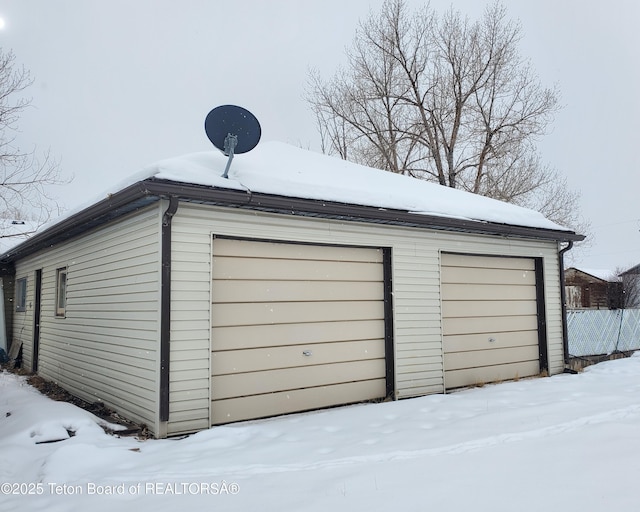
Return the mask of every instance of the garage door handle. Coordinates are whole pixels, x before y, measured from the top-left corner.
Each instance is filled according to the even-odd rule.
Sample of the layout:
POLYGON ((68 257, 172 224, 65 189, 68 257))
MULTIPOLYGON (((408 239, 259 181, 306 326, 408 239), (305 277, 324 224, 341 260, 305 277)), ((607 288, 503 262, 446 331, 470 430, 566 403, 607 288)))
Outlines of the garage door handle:
POLYGON ((306 350, 301 353, 305 356, 310 356, 312 355, 312 351, 308 350, 306 350))

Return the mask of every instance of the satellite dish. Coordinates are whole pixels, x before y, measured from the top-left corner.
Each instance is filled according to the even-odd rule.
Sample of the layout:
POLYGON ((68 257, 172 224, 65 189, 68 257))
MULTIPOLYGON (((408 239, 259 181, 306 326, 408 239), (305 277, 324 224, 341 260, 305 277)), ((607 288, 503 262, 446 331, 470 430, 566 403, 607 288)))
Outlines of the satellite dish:
POLYGON ((205 131, 209 139, 215 147, 224 152, 229 158, 224 173, 222 177, 227 178, 230 165, 234 155, 249 152, 258 144, 261 136, 261 127, 256 117, 249 111, 241 107, 233 105, 222 105, 211 110, 205 118, 205 131))

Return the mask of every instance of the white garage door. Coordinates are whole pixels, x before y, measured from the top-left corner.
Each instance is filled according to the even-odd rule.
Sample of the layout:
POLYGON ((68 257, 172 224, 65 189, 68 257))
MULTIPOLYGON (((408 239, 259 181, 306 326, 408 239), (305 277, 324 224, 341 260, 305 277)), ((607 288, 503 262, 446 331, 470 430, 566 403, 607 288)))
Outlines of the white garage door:
POLYGON ((442 254, 441 273, 445 384, 448 389, 535 375, 540 372, 540 357, 538 331, 538 314, 536 298, 536 280, 535 263, 533 259, 442 254))
POLYGON ((218 424, 380 398, 386 395, 383 250, 227 239, 215 237, 213 243, 212 326, 212 424, 218 424))

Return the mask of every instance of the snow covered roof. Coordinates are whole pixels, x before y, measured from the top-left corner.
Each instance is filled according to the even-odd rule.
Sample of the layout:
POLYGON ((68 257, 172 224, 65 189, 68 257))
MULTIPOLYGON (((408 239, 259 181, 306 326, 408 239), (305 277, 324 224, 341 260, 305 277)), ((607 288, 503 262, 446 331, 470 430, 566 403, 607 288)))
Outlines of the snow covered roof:
POLYGON ((363 166, 336 158, 316 153, 278 142, 269 142, 258 145, 253 151, 234 157, 228 179, 221 178, 228 158, 219 152, 204 152, 162 161, 146 169, 147 177, 153 176, 160 179, 271 194, 408 211, 412 213, 564 231, 570 230, 547 219, 538 212, 507 203, 417 179, 363 166))
POLYGON ((303 211, 323 216, 341 216, 396 224, 428 226, 438 229, 449 229, 560 240, 582 240, 582 236, 547 219, 538 212, 496 200, 409 177, 367 167, 277 142, 259 144, 253 151, 234 157, 227 179, 222 177, 228 158, 217 150, 191 154, 158 162, 134 174, 128 179, 115 185, 106 193, 68 212, 61 217, 41 227, 31 239, 5 251, 0 259, 8 261, 60 238, 65 239, 160 198, 176 195, 182 199, 237 206, 241 196, 244 206, 289 212, 293 203, 303 211), (230 200, 220 198, 220 193, 234 197, 230 200), (291 199, 289 203, 278 202, 278 198, 291 199), (387 210, 394 213, 386 216, 387 210))

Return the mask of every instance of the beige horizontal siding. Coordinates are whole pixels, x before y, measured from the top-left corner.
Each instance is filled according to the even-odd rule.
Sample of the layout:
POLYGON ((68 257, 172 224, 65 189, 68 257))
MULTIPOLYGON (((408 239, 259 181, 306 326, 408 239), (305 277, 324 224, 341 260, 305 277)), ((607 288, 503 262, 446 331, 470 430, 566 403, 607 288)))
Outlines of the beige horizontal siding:
POLYGON ((210 314, 211 294, 211 248, 210 231, 213 218, 209 218, 207 223, 193 224, 189 216, 184 214, 189 210, 188 205, 180 204, 177 213, 172 220, 172 248, 171 290, 172 296, 171 308, 170 381, 170 393, 168 434, 172 435, 192 432, 210 427, 210 340, 211 318, 210 314), (202 370, 202 363, 206 364, 206 373, 193 379, 192 369, 202 370))
POLYGON ((555 336, 548 342, 548 350, 549 370, 550 374, 562 373, 564 366, 564 351, 562 343, 562 332, 563 320, 560 312, 561 302, 561 287, 556 283, 560 283, 560 272, 558 262, 558 255, 557 252, 545 259, 544 264, 545 286, 545 295, 547 307, 547 334, 555 336))
POLYGON ((84 235, 35 254, 17 262, 16 277, 27 276, 29 282, 28 311, 16 314, 13 333, 14 338, 23 340, 25 366, 30 369, 33 351, 33 306, 35 299, 33 287, 35 270, 42 269, 41 322, 38 374, 57 383, 75 395, 89 402, 100 401, 127 417, 145 423, 153 430, 157 430, 159 310, 159 242, 160 211, 157 205, 108 224, 84 235), (67 293, 66 316, 61 319, 54 314, 56 268, 67 267, 67 293))

